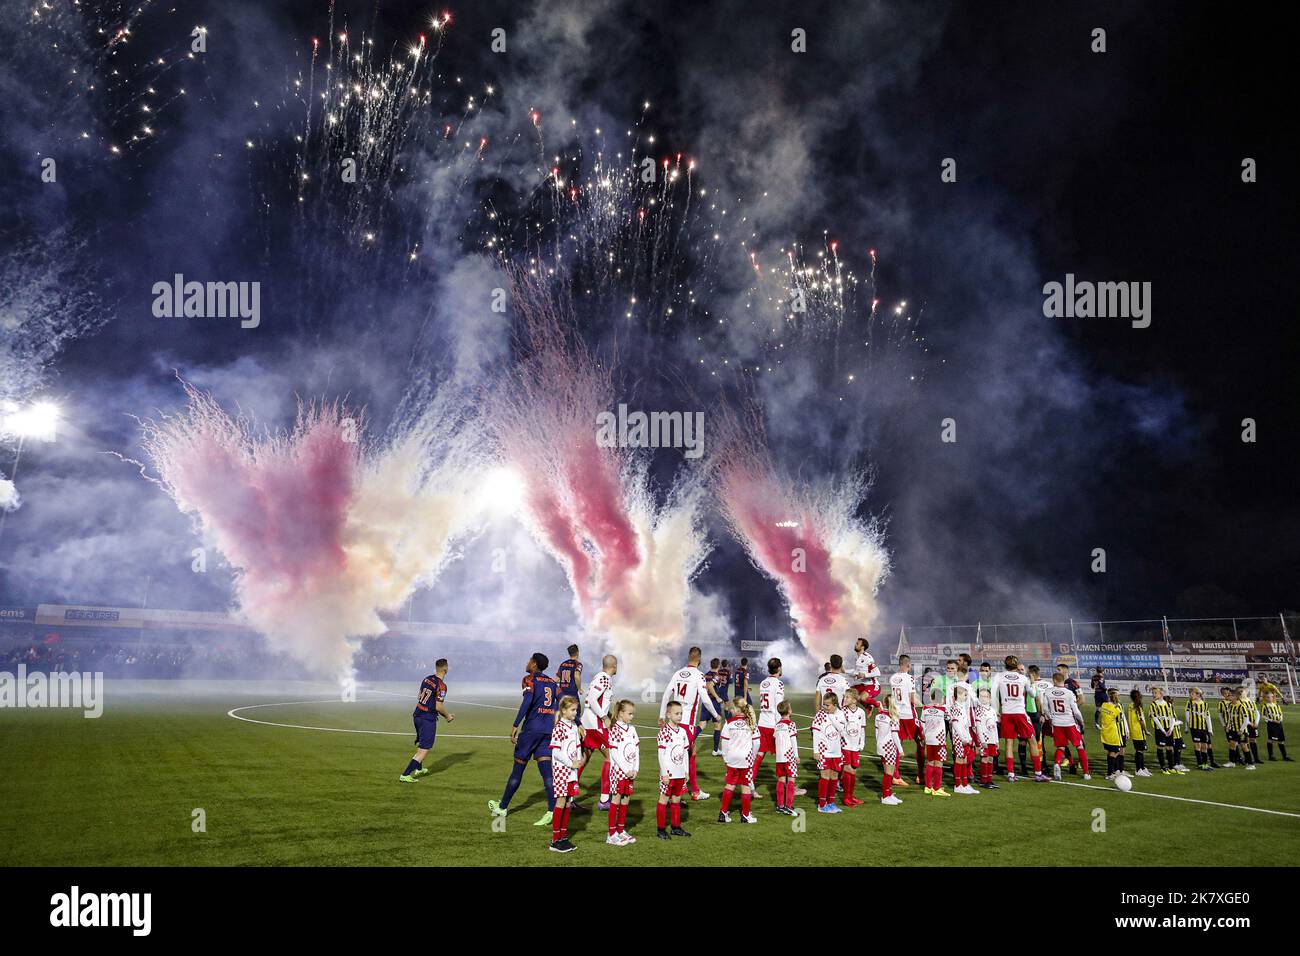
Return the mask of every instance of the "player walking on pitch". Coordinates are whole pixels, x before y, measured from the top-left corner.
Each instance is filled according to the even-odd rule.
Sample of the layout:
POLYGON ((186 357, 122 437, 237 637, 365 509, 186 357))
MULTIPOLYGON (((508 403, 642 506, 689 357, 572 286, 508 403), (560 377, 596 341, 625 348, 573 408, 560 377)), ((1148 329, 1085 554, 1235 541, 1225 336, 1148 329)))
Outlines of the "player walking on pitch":
POLYGON ((1082 767, 1084 780, 1090 780, 1088 759, 1082 734, 1084 719, 1078 704, 1078 695, 1065 685, 1065 675, 1058 670, 1052 677, 1052 685, 1039 696, 1043 711, 1050 725, 1055 751, 1053 766, 1053 778, 1059 782, 1062 778, 1061 763, 1067 747, 1074 747, 1082 767))
POLYGON ((559 699, 558 685, 554 679, 545 673, 550 658, 539 651, 530 658, 523 684, 522 700, 513 725, 510 739, 514 747, 514 765, 500 801, 488 800, 488 807, 494 815, 505 816, 510 802, 521 783, 529 759, 535 760, 547 794, 548 810, 534 825, 543 826, 552 824, 555 802, 550 745, 559 699))
POLYGON ((448 722, 454 721, 454 716, 446 710, 443 702, 447 693, 445 678, 448 671, 448 659, 442 658, 435 662, 435 673, 425 677, 421 684, 413 717, 416 734, 416 751, 405 770, 399 777, 399 781, 410 783, 429 773, 423 766, 423 761, 434 744, 437 718, 440 716, 448 722))

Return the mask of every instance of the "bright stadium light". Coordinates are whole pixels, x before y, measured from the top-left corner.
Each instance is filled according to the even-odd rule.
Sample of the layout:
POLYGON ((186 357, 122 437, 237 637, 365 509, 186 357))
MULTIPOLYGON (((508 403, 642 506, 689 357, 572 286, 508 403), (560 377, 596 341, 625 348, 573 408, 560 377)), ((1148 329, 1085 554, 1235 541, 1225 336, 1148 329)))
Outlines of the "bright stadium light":
POLYGON ((508 467, 497 467, 490 470, 485 477, 480 490, 480 505, 498 515, 506 516, 516 513, 524 503, 526 488, 525 482, 518 472, 508 467))
POLYGON ((54 441, 61 415, 58 405, 49 401, 38 401, 25 406, 20 406, 14 403, 8 403, 4 411, 1 428, 5 434, 19 438, 43 441, 54 441))

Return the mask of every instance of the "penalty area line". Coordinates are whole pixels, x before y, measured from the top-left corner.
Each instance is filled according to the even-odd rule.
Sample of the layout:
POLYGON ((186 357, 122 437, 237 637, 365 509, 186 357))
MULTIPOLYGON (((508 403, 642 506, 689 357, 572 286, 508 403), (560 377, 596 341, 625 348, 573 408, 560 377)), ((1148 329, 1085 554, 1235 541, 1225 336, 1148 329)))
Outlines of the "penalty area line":
POLYGON ((1144 796, 1218 807, 1237 809, 1295 818, 1300 818, 1300 813, 1291 812, 1211 801, 1200 799, 1148 792, 1136 790, 1122 791, 1111 787, 1065 781, 1053 781, 1062 785, 1097 791, 1129 795, 1144 796))

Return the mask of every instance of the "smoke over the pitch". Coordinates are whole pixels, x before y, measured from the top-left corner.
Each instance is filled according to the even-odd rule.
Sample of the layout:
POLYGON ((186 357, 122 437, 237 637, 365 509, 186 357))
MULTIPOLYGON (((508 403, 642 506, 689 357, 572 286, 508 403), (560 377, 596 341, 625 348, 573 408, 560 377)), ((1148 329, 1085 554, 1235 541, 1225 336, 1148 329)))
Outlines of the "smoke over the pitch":
POLYGON ((856 517, 868 484, 862 473, 850 472, 821 482, 798 482, 781 473, 773 461, 755 411, 747 419, 729 418, 722 452, 716 467, 715 487, 723 515, 755 566, 776 582, 789 606, 789 612, 806 652, 822 657, 843 649, 853 638, 867 634, 878 616, 877 591, 891 569, 879 521, 856 517))
POLYGON ((586 628, 608 637, 626 676, 648 677, 668 664, 667 651, 684 643, 691 582, 710 550, 702 525, 703 487, 697 475, 680 477, 661 503, 657 500, 647 462, 625 447, 606 447, 597 440, 597 415, 615 406, 615 391, 609 369, 579 340, 563 300, 543 283, 517 271, 512 274, 512 296, 521 318, 521 357, 506 387, 495 393, 491 401, 493 430, 504 457, 525 482, 524 518, 537 540, 562 564, 573 592, 575 611, 586 628))
POLYGON ((387 444, 366 445, 363 420, 338 403, 301 406, 293 429, 280 435, 257 429, 247 419, 230 417, 212 397, 186 385, 190 405, 182 412, 145 425, 144 446, 164 489, 235 569, 235 599, 240 612, 271 644, 324 677, 346 678, 357 639, 386 631, 378 611, 397 608, 417 586, 431 579, 452 556, 455 543, 473 530, 477 513, 469 431, 444 407, 435 404, 387 444))

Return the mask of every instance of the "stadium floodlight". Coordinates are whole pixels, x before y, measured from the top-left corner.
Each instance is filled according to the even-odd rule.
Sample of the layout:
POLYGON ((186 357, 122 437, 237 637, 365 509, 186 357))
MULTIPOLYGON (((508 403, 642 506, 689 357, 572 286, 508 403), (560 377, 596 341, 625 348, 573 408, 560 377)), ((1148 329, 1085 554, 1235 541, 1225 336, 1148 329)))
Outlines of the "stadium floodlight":
POLYGON ((57 405, 50 401, 39 401, 23 406, 12 403, 7 403, 0 421, 0 429, 6 434, 22 439, 42 441, 53 441, 56 435, 58 424, 61 419, 61 412, 57 405))
POLYGON ((480 501, 482 506, 500 516, 508 516, 517 512, 523 505, 526 492, 526 485, 521 475, 510 467, 498 467, 490 470, 486 475, 480 489, 480 501))

